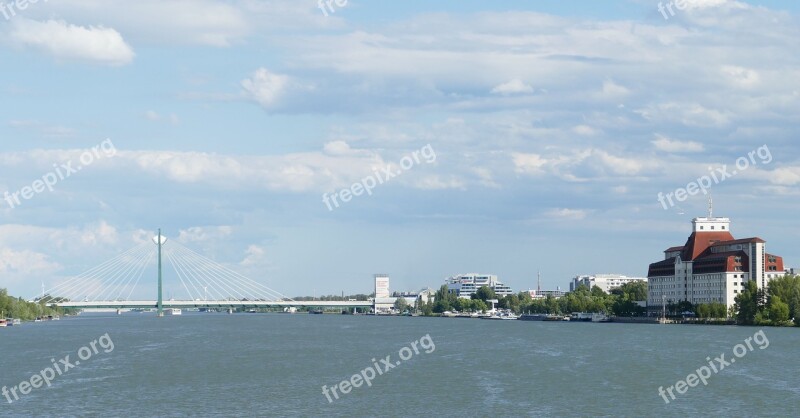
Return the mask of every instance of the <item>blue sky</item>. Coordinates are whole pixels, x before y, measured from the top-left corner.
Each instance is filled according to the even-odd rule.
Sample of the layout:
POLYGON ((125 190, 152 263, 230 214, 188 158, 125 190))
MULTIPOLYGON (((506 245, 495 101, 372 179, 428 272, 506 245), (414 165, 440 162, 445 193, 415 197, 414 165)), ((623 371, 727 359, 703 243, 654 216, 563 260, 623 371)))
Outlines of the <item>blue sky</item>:
POLYGON ((227 266, 289 295, 371 291, 372 273, 390 273, 392 291, 437 287, 450 275, 471 272, 494 273, 516 290, 534 288, 538 269, 547 288, 564 287, 575 274, 616 273, 641 276, 667 247, 684 243, 692 217, 705 215, 706 196, 699 194, 665 210, 657 199, 752 151, 767 146, 770 162, 755 156, 748 168, 710 188, 718 215, 731 217, 735 237, 759 236, 792 267, 800 261, 793 239, 800 230, 795 213, 800 181, 797 140, 800 105, 800 43, 797 1, 694 0, 665 20, 654 1, 352 1, 325 16, 314 1, 62 0, 32 5, 6 20, 0 13, 0 141, 0 192, 15 193, 109 138, 116 153, 98 155, 80 171, 18 205, 0 202, 0 286, 26 297, 130 249, 160 226, 170 237, 227 266), (416 164, 401 175, 329 212, 321 196, 343 190, 428 145, 436 152, 435 162, 416 164))

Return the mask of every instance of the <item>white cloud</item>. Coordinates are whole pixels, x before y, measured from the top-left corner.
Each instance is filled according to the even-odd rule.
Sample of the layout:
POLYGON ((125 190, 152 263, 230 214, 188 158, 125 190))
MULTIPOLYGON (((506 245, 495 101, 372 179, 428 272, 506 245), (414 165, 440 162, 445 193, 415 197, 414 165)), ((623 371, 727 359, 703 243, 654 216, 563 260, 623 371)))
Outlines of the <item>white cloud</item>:
POLYGON ((592 212, 588 210, 580 209, 558 208, 560 209, 552 209, 546 212, 545 215, 551 218, 570 220, 581 220, 586 218, 592 212))
POLYGON ((103 220, 95 225, 88 226, 83 232, 81 236, 81 245, 115 244, 118 242, 118 236, 117 229, 103 220))
POLYGON ((508 82, 495 86, 491 91, 492 93, 499 94, 507 95, 516 94, 529 94, 534 92, 533 87, 525 83, 519 79, 514 79, 508 82))
POLYGON ((466 185, 464 181, 454 176, 426 175, 415 181, 414 186, 420 189, 425 190, 463 189, 465 189, 466 185))
POLYGON ((162 121, 167 122, 172 125, 178 125, 180 121, 179 117, 176 114, 172 113, 168 115, 163 116, 157 112, 152 110, 145 111, 145 117, 149 120, 155 122, 160 122, 162 121))
POLYGON ((630 93, 629 89, 610 80, 606 80, 603 84, 602 91, 602 97, 610 99, 618 99, 622 98, 626 96, 630 93))
POLYGON ((658 150, 673 153, 690 153, 701 152, 705 149, 702 143, 691 141, 684 141, 674 140, 660 134, 656 134, 656 139, 651 142, 658 150))
POLYGON ((730 116, 727 112, 708 108, 696 103, 688 103, 668 102, 654 106, 650 106, 636 111, 645 119, 657 122, 679 122, 687 126, 700 127, 720 127, 727 126, 730 122, 730 116))
POLYGON ((250 245, 245 252, 245 257, 239 264, 244 267, 257 266, 261 265, 267 262, 266 255, 266 250, 259 246, 255 245, 250 245))
POLYGON ((10 38, 13 43, 20 46, 43 50, 58 59, 75 60, 84 60, 109 65, 123 65, 131 63, 135 55, 132 49, 125 41, 119 32, 113 29, 100 26, 92 26, 86 27, 69 24, 64 21, 49 20, 42 22, 22 18, 18 18, 11 27, 10 38))
POLYGON ((58 270, 60 267, 58 263, 50 261, 48 256, 44 254, 29 250, 18 251, 8 248, 0 248, 0 272, 7 275, 12 274, 42 274, 51 273, 58 270))
POLYGON ((179 235, 176 240, 183 243, 214 241, 230 236, 232 233, 232 227, 228 226, 215 226, 213 227, 191 227, 186 229, 182 229, 179 231, 179 235))
POLYGON ((241 86, 243 87, 248 98, 255 101, 268 110, 274 107, 284 91, 289 80, 288 76, 273 73, 265 68, 260 68, 255 71, 251 77, 242 81, 241 86))
POLYGON ((598 130, 587 125, 579 125, 572 128, 573 132, 579 135, 586 136, 592 136, 598 134, 599 132, 598 130))
POLYGON ((519 174, 523 174, 536 175, 544 173, 543 167, 547 164, 547 160, 543 159, 540 154, 513 153, 512 156, 515 172, 519 174))
POLYGON ((744 88, 751 88, 759 85, 761 80, 758 72, 754 70, 736 66, 722 66, 721 72, 736 86, 744 88))

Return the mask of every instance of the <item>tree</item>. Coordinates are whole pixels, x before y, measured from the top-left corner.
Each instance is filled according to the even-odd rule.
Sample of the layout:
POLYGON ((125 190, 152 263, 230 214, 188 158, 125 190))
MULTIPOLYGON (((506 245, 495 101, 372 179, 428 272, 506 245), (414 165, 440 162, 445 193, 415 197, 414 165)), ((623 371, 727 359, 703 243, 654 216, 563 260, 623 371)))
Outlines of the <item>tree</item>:
POLYGON ((400 312, 403 312, 409 309, 410 305, 409 305, 404 297, 397 297, 395 302, 394 305, 394 309, 400 312))
POLYGON ((557 299, 554 298, 550 295, 548 295, 545 300, 545 304, 547 312, 548 313, 555 314, 559 314, 561 313, 561 309, 557 299))
POLYGON ((796 307, 793 314, 794 314, 794 322, 796 326, 800 326, 800 306, 796 307))
POLYGON ((790 313, 794 313, 800 306, 800 276, 787 275, 770 280, 768 287, 768 296, 778 296, 784 302, 788 304, 790 313))
POLYGON ((711 318, 711 309, 709 305, 707 304, 699 304, 696 308, 696 313, 698 317, 704 319, 711 318))
POLYGON ((471 295, 471 298, 481 300, 485 302, 492 299, 496 299, 496 295, 494 291, 489 287, 484 285, 477 290, 475 294, 471 295))
POLYGON ((769 318, 774 325, 779 325, 783 324, 789 320, 789 305, 782 301, 779 296, 771 296, 768 305, 769 318))
POLYGON ((757 315, 759 320, 764 318, 761 314, 762 306, 760 303, 761 299, 760 292, 755 281, 751 280, 745 283, 745 288, 735 299, 736 318, 738 323, 743 324, 755 324, 757 315))
POLYGON ((593 286, 591 290, 591 295, 594 297, 605 297, 609 295, 599 287, 597 286, 593 286))

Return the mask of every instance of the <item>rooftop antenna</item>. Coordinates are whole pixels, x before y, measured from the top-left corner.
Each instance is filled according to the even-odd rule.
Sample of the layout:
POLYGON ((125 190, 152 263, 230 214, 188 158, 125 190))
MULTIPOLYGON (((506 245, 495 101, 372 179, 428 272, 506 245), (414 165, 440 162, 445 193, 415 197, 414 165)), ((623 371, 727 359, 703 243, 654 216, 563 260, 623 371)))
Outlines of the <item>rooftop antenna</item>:
POLYGON ((710 195, 708 199, 708 204, 709 218, 710 220, 713 216, 713 199, 710 195))
POLYGON ((537 271, 537 295, 541 292, 540 279, 540 271, 537 271))

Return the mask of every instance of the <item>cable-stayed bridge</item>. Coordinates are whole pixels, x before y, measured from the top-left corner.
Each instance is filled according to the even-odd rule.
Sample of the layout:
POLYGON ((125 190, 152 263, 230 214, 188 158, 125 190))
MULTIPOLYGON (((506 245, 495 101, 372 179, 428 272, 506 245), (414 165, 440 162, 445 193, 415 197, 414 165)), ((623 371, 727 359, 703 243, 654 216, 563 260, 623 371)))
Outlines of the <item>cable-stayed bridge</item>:
POLYGON ((210 259, 201 255, 177 242, 169 240, 159 231, 152 243, 146 242, 136 246, 97 266, 67 280, 48 290, 43 290, 42 297, 52 298, 51 305, 67 308, 113 308, 122 309, 155 308, 161 316, 164 308, 249 308, 272 307, 338 307, 342 308, 373 307, 373 301, 297 301, 210 259), (180 284, 181 299, 163 299, 163 264, 168 264, 171 272, 180 284), (153 263, 157 264, 157 297, 153 300, 131 299, 139 286, 153 286, 156 282, 144 274, 153 263))

